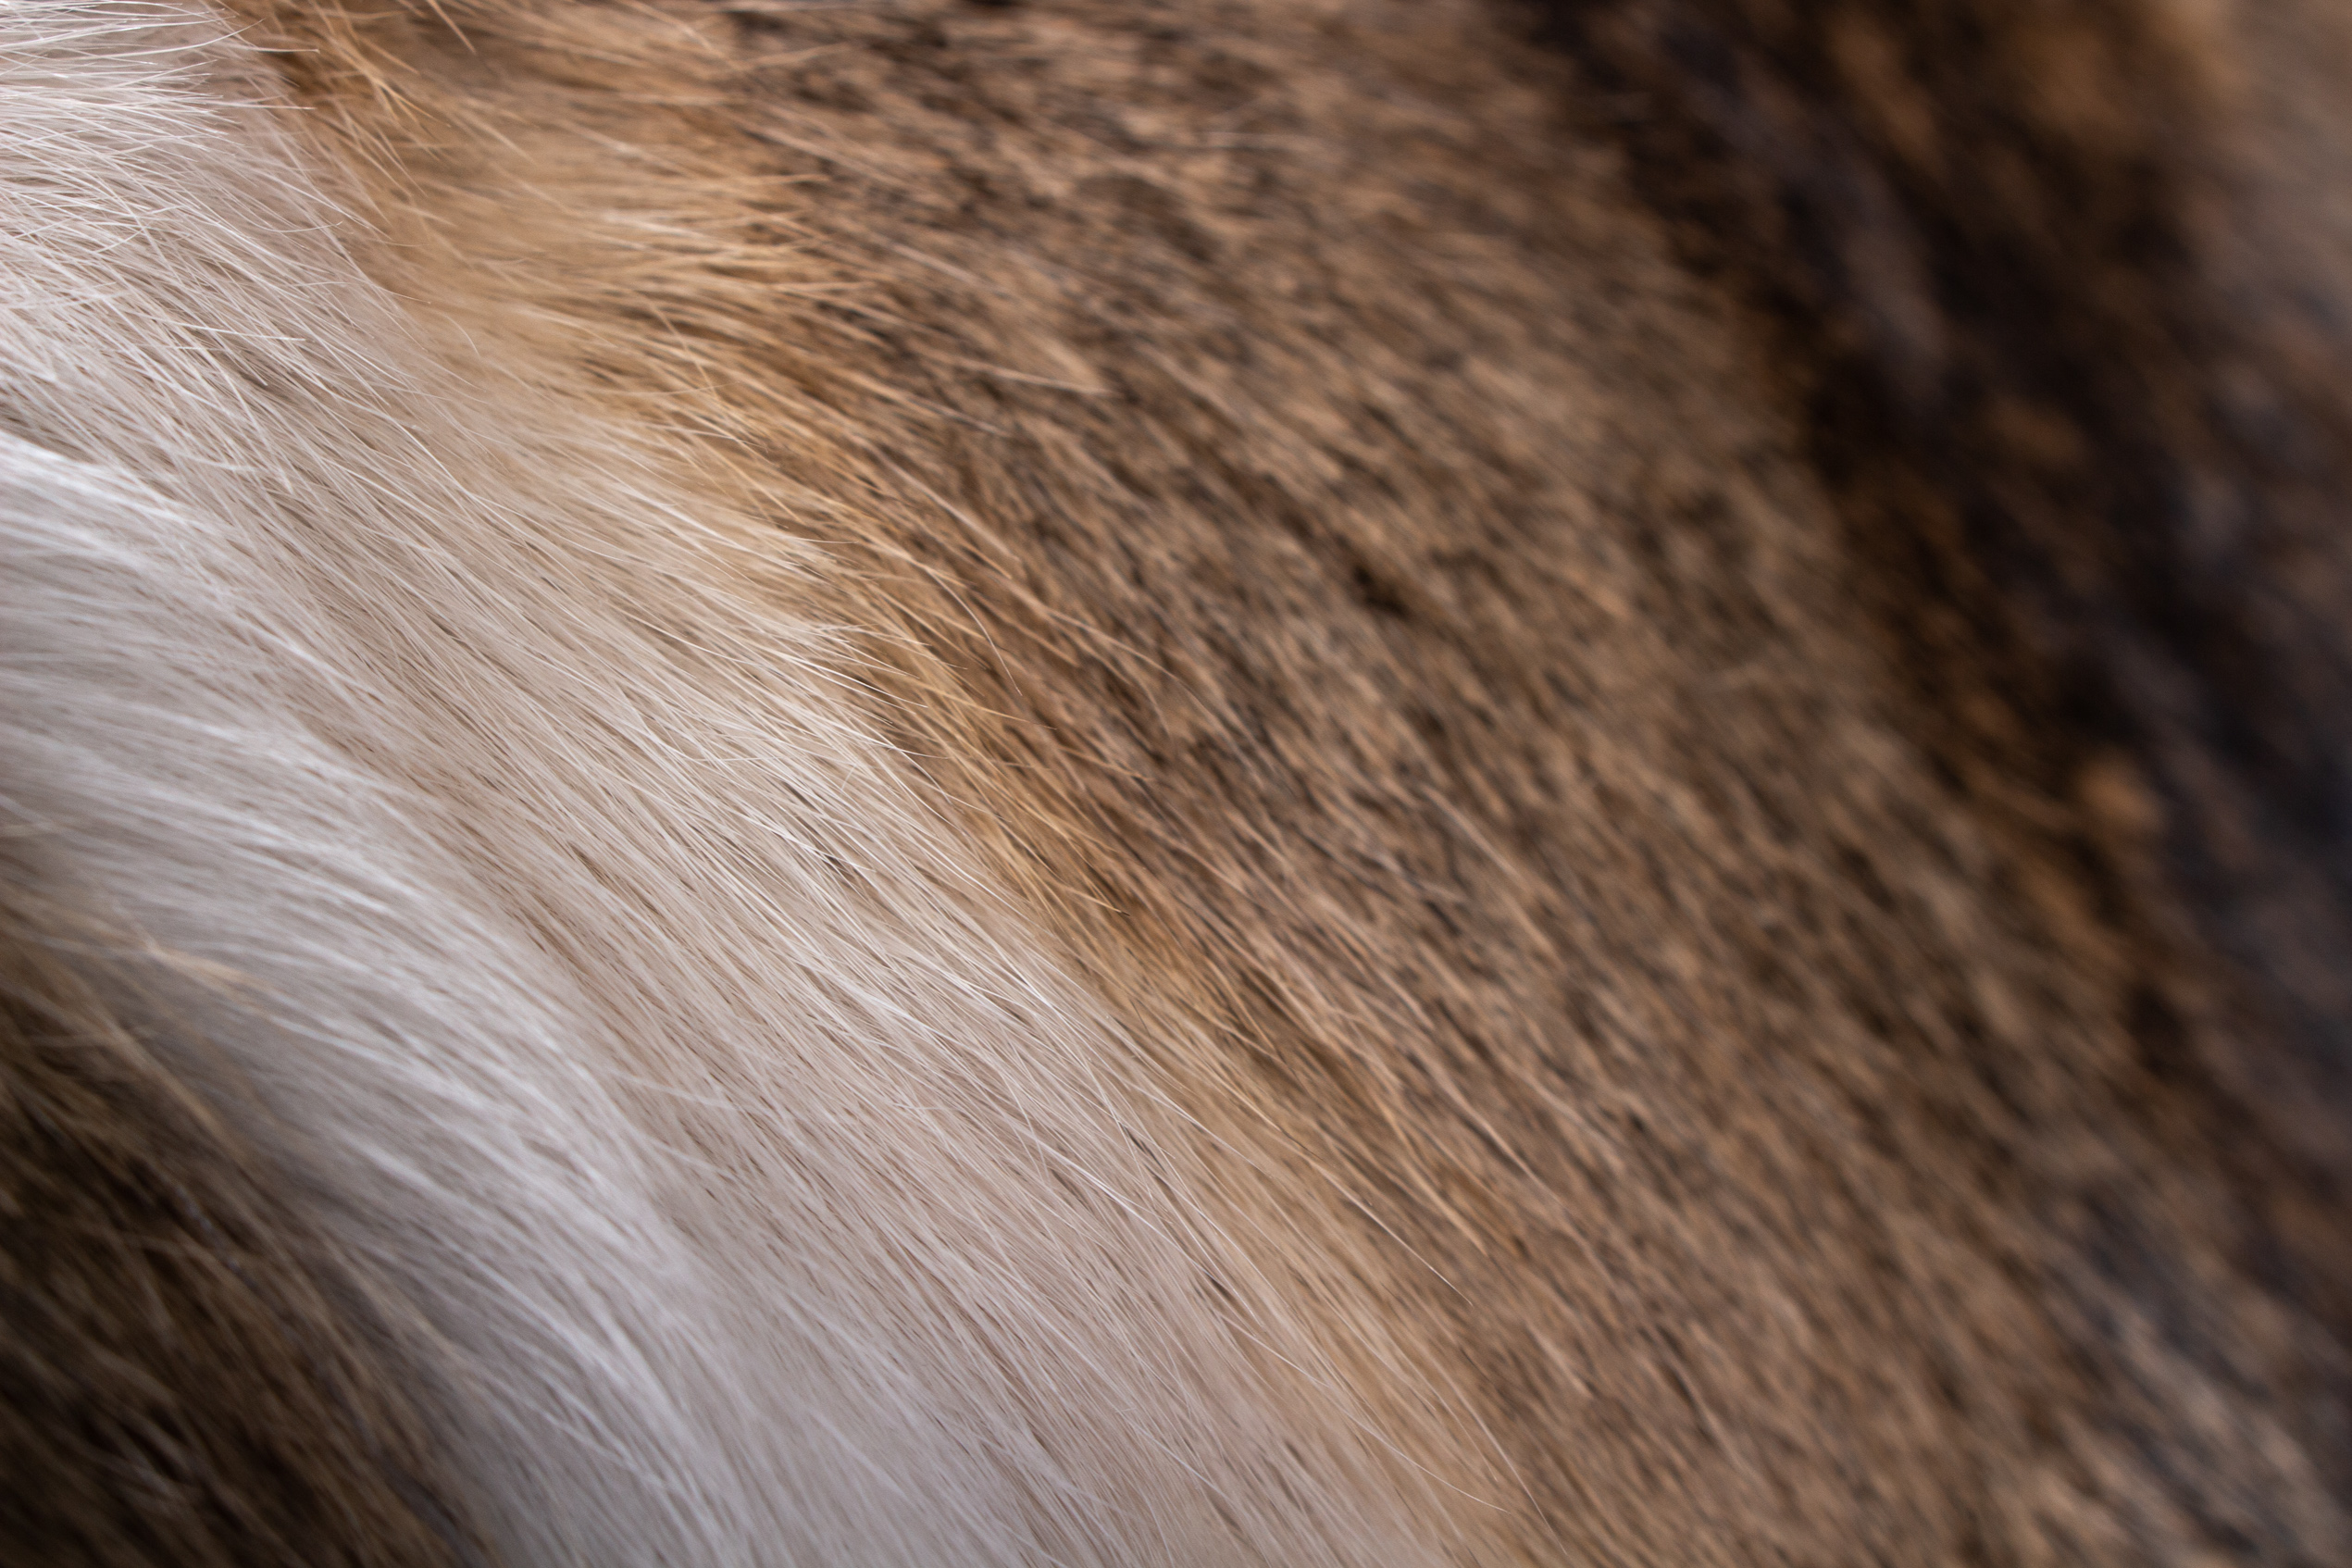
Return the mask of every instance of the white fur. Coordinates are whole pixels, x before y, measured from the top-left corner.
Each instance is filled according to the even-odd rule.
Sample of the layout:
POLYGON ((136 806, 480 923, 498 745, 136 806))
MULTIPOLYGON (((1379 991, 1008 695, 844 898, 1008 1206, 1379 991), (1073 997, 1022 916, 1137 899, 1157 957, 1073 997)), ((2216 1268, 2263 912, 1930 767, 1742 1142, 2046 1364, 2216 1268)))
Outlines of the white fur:
POLYGON ((614 430, 551 395, 451 366, 346 254, 339 216, 225 24, 182 9, 0 4, 0 805, 62 946, 153 1030, 171 1064, 276 1159, 415 1362, 498 1548, 518 1563, 1405 1563, 1430 1561, 1337 1399, 1319 1414, 1275 1410, 1263 1365, 1295 1351, 1278 1315, 1227 1322, 1202 1276, 1247 1283, 1248 1266, 1201 1216, 1184 1162, 1154 1142, 1135 1051, 1001 900, 844 699, 829 639, 780 609, 821 557, 721 517, 614 430))

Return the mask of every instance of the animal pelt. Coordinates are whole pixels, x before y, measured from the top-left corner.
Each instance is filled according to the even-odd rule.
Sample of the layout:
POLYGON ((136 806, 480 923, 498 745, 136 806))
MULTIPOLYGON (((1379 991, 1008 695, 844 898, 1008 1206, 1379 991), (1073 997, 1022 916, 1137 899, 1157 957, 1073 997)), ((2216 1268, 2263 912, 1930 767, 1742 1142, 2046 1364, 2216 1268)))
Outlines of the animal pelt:
MULTIPOLYGON (((2039 593, 2069 504, 2121 528, 2107 490, 2043 486, 2010 533, 1945 526, 1994 504, 2007 446, 1939 445, 1913 342, 1980 333, 1997 371, 2057 303, 1935 296, 1919 334, 1834 342, 1841 273, 1761 218, 1791 162, 1730 136, 1670 23, 1732 29, 1747 84, 1868 122, 1745 8, 1417 4, 874 4, 0 3, 0 1549, 52 1563, 2330 1562, 2352 1556, 2349 1314, 2323 1260, 2346 1105, 2316 1091, 2286 1120, 2244 1064, 2334 1018, 2305 938, 2276 995, 2217 926, 2320 829, 2230 837, 2277 770, 2249 764, 2184 817, 2202 730, 1984 608, 2039 593), (2016 735, 2064 690, 2127 716, 2060 765, 2016 735), (1875 540, 1910 527, 1939 569, 1896 570, 1875 540), (1623 142, 1607 106, 1637 87, 1656 122, 1623 142)), ((2169 347, 2117 380, 2018 372, 2084 429, 2144 433, 2200 384, 2169 347)), ((2195 705, 2291 662, 2308 618, 2235 662, 2121 611, 2113 668, 2152 645, 2196 672, 2195 705)), ((1923 176, 1891 229, 1963 269, 2010 243, 1923 176)), ((2094 476, 2138 451, 2122 439, 2066 448, 2094 476)), ((2222 442, 2183 458, 2244 479, 2251 459, 2222 442)), ((1953 406, 1997 425, 1990 369, 1953 406)), ((2267 136, 2216 87, 2198 112, 2267 136)), ((2219 55, 2272 59, 2215 20, 2219 55)))

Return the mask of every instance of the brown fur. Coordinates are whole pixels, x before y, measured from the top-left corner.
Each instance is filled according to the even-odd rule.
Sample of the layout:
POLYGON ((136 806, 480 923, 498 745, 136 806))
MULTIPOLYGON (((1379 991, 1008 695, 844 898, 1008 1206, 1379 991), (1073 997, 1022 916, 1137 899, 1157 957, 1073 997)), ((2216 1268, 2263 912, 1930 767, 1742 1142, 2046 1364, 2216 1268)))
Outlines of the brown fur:
POLYGON ((310 1252, 304 1228, 250 1156, 31 936, 33 911, 9 910, 0 1003, 0 1219, 7 1234, 0 1272, 0 1536, 12 1561, 67 1568, 241 1568, 261 1562, 422 1568, 471 1561, 463 1528, 443 1512, 425 1424, 350 1301, 310 1252))
POLYGON ((2352 939, 2352 863, 2345 858, 2352 650, 2342 632, 2352 571, 2337 522, 2352 472, 2352 343, 2335 302, 2349 282, 2338 189, 2352 103, 2325 81, 2352 42, 2328 8, 2104 4, 1783 6, 1732 3, 1549 5, 1542 17, 1616 88, 1646 191, 1671 220, 1682 253, 1760 305, 1817 467, 1829 481, 1890 656, 1923 698, 1923 740, 2006 836, 2095 892, 2134 952, 2137 1048, 2220 1144, 2260 1147, 2240 1181, 2311 1299, 2338 1325, 2352 1321, 2352 1234, 2330 1218, 2352 1176, 2345 952, 2352 939), (2327 1195, 2318 1213, 2276 1210, 2287 1191, 2327 1195))
MULTIPOLYGON (((2346 1108, 2333 1084, 2343 834, 2265 803, 2325 793, 2341 641, 2261 543, 2209 583, 2184 524, 2147 554, 2134 520, 2212 481, 2322 555, 2328 449, 2317 370, 2257 380, 2288 414, 2282 458, 2216 413, 2213 336, 2242 330, 2181 279, 2190 180, 2228 95, 2190 46, 2108 10, 2061 37, 1989 8, 1935 30, 1845 6, 1852 28, 1759 6, 1565 7, 1565 54, 1529 53, 1518 13, 1467 4, 250 7, 381 231, 368 261, 502 362, 671 434, 678 459, 839 562, 832 615, 862 639, 873 710, 1111 1004, 1216 1172, 1221 1219, 1314 1306, 1401 1452, 1456 1498, 1462 1562, 2331 1562, 2352 1553, 2338 1163, 2346 1108), (1728 110, 1662 40, 1695 27, 1734 61, 1728 110), (1993 171, 1981 186, 1923 172, 1954 138, 1993 171), (2260 970, 2249 900, 2297 942, 2260 970)), ((229 1414, 300 1357, 139 1353, 174 1400, 229 1414)), ((390 1520, 400 1494, 350 1450, 317 1449, 299 1473, 390 1520)), ((174 1171, 208 1156, 149 1141, 161 1112, 100 1124, 174 1171)))

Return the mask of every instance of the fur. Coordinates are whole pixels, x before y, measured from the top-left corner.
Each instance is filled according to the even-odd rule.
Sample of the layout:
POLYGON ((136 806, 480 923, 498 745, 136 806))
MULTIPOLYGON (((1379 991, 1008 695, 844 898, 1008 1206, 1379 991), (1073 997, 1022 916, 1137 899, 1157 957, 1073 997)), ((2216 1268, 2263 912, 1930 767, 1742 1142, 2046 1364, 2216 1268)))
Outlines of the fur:
POLYGON ((1251 1271, 1206 1225, 1181 1159, 1161 1152, 1114 1026, 988 890, 847 704, 830 640, 740 590, 824 569, 816 556, 750 557, 725 518, 686 510, 624 434, 440 367, 397 303, 357 272, 286 128, 253 100, 250 57, 204 23, 117 7, 19 7, 0 133, 23 159, 12 185, 9 488, 8 793, 31 881, 118 1014, 284 1170, 412 1363, 499 1554, 528 1562, 1224 1561, 1269 1549, 1298 1562, 1407 1562, 1422 1552, 1365 1482, 1380 1466, 1343 1418, 1287 1445, 1257 1357, 1320 1400, 1279 1317, 1250 1319, 1251 1271))
MULTIPOLYGON (((2331 1139, 2346 1107, 2306 1091, 2303 1121, 2219 1114, 2229 1075, 2183 1064, 2265 1059, 2229 923, 2238 892, 2135 868, 2220 850, 2241 795, 2184 816, 2180 748, 2104 735, 2051 768, 2032 735, 2071 650, 1951 629, 1987 604, 2028 604, 2070 516, 2112 519, 2101 493, 2054 491, 1935 571, 1888 570, 1886 540, 2016 490, 2010 446, 1938 445, 1936 420, 1838 423, 1935 383, 1921 346, 1981 336, 2082 429, 2140 430, 2197 373, 2169 348, 2140 380, 2032 380, 2048 295, 1973 315, 1910 272, 1804 269, 1766 218, 1816 165, 1737 140, 1691 29, 1727 33, 1762 104, 1886 123, 1957 90, 1879 84, 1841 96, 1804 62, 1871 55, 1772 30, 1771 6, 242 3, 232 11, 9 0, 0 50, 0 802, 21 1210, 81 1192, 111 1251, 80 1240, 69 1213, 10 1244, 9 1375, 44 1391, 1 1427, 82 1434, 46 1512, 19 1509, 44 1561, 1218 1563, 2324 1562, 2351 1555, 2346 1316, 2328 1274, 2331 1139)), ((1889 210, 1963 275, 2014 248, 1970 190, 1904 186, 1889 210)), ((2137 271, 2088 222, 2058 255, 2117 263, 2083 286, 2173 306, 2193 280, 2137 271)), ((1829 223, 1836 257, 1898 255, 1911 230, 1829 223)), ((2220 695, 2254 678, 2134 620, 2220 695)), ((2078 116, 2027 141, 2132 157, 2078 116)), ((2071 444, 2091 476, 2128 473, 2130 442, 2071 444)), ((2341 1017, 2296 979, 2278 1016, 2341 1017)))

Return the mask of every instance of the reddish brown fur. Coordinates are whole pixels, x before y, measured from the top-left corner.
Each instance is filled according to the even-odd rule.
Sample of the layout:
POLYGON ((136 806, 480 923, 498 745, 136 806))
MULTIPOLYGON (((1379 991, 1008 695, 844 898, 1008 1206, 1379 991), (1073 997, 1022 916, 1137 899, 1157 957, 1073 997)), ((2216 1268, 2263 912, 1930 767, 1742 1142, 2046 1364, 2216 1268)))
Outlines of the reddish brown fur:
MULTIPOLYGON (((2313 1562, 2352 1554, 2334 1099, 2283 1131, 2258 1095, 2211 1101, 2242 1008, 2344 1020, 2328 987, 2195 966, 2244 884, 2198 880, 2262 771, 2195 793, 2167 711, 2119 695, 2112 642, 2050 649, 2032 617, 2084 518, 2089 594, 2234 697, 2294 669, 2319 611, 2228 660, 2140 627, 2127 462, 2149 450, 2237 477, 2254 461, 2204 414, 2193 351, 2219 306, 2108 255, 2144 213, 2056 212, 1967 202, 1919 176, 1878 199, 1953 225, 1840 229, 1839 244, 1927 243, 1898 270, 2023 245, 2059 297, 1989 321, 1853 258, 1819 276, 1762 220, 1788 175, 1678 98, 1693 64, 1655 44, 1686 13, 1756 49, 1843 63, 1741 78, 1881 149, 1932 143, 1952 91, 1900 74, 1891 22, 1804 34, 1772 6, 1581 7, 1567 56, 1528 51, 1520 16, 1465 4, 560 6, 484 0, 362 15, 291 3, 250 9, 387 239, 369 265, 498 356, 668 429, 702 483, 834 552, 838 619, 865 638, 873 709, 1149 1051, 1265 1266, 1313 1302, 1409 1458, 1457 1488, 1464 1562, 2313 1562), (2025 333, 2074 305, 2107 312, 2050 351, 2070 367, 2122 346, 2141 357, 2028 404, 2000 395, 2025 333), (1916 356, 1961 342, 1992 366, 1960 406, 1866 418, 1852 401, 1905 394, 1916 356), (1648 93, 1630 165, 1596 124, 1629 81, 1648 93), (2052 738, 2087 703, 2127 716, 2118 732, 2052 738), (1968 530, 2028 475, 2010 537, 1968 530), (1645 205, 1662 193, 1698 204, 1696 239, 1645 205), (1694 273, 1753 242, 1753 271, 1694 273)), ((2159 65, 2212 118, 2233 112, 2182 48, 2113 8, 2048 57, 2122 60, 2018 135, 2081 152, 2089 186, 2148 163, 2153 123, 2197 147, 2220 134, 2144 85, 2159 65)), ((309 1448, 304 1472, 391 1561, 442 1549, 363 1448, 309 1448)), ((219 1213, 263 1200, 146 1101, 93 1125, 162 1170, 223 1171, 219 1213)), ((136 1352, 181 1405, 268 1411, 287 1352, 255 1347, 201 1363, 250 1376, 240 1406, 161 1350, 136 1352)), ((1995 120, 2047 82, 2040 24, 1985 12, 1995 120)), ((305 1314, 327 1300, 257 1209, 247 1245, 305 1314)), ((2316 741, 2325 692, 2280 700, 2265 732, 2316 741)), ((2154 176, 2125 197, 2172 218, 2181 189, 2154 176)), ((276 1472, 219 1461, 224 1493, 276 1472)), ((195 1314, 221 1285, 167 1282, 195 1314)), ((307 1405, 257 1425, 333 1426, 307 1405)))

